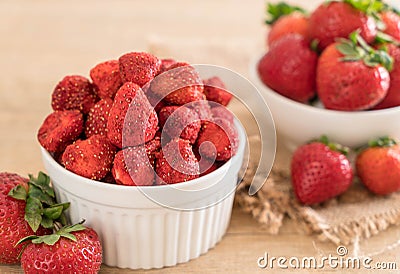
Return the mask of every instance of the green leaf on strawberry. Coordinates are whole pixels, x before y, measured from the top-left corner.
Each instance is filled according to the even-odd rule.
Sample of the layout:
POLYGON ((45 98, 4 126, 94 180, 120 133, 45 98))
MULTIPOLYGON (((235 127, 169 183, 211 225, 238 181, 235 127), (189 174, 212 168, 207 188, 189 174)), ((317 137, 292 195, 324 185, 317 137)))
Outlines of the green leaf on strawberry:
POLYGON ((362 11, 363 12, 368 15, 372 15, 377 13, 383 10, 385 6, 385 5, 382 1, 378 0, 344 0, 344 2, 349 4, 351 5, 358 10, 362 11))
POLYGON ((54 228, 55 221, 65 225, 66 223, 66 218, 63 213, 69 206, 69 203, 57 204, 54 191, 50 184, 50 177, 40 171, 37 178, 29 174, 28 190, 19 185, 10 190, 8 195, 16 199, 26 201, 25 212, 25 219, 35 233, 41 225, 45 228, 54 228))
POLYGON ((267 15, 268 17, 265 22, 266 24, 271 25, 275 23, 282 16, 290 14, 294 12, 297 12, 305 14, 306 13, 304 9, 300 7, 290 5, 284 2, 280 2, 276 4, 270 3, 268 3, 267 8, 267 15))
POLYGON ((390 72, 393 68, 393 58, 389 55, 387 51, 380 49, 377 50, 368 45, 365 41, 360 35, 358 30, 349 34, 349 39, 338 39, 338 44, 336 47, 338 51, 345 56, 340 60, 345 61, 355 61, 362 60, 364 64, 370 67, 381 65, 385 68, 390 72))
POLYGON ((45 243, 45 244, 49 245, 53 245, 62 237, 67 238, 73 241, 77 240, 75 236, 71 233, 74 232, 81 231, 86 229, 86 227, 82 225, 84 221, 84 220, 79 223, 73 225, 65 226, 54 232, 53 234, 40 236, 32 235, 26 237, 21 239, 17 242, 17 246, 18 245, 24 242, 30 241, 35 244, 45 243))

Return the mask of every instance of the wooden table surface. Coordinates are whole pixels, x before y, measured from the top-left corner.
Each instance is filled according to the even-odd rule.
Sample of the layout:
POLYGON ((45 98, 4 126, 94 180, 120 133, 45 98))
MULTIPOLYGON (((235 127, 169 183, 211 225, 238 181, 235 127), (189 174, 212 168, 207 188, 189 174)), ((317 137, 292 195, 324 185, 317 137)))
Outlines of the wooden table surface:
MULTIPOLYGON (((226 0, 212 1, 179 0, 129 1, 124 0, 112 1, 55 1, 47 0, 27 1, 1 0, 0 5, 0 158, 0 170, 23 174, 34 173, 43 170, 36 133, 44 117, 51 112, 50 103, 50 95, 54 86, 64 75, 71 74, 87 75, 90 68, 95 64, 106 59, 116 58, 123 53, 131 51, 147 50, 149 38, 154 35, 174 39, 202 39, 206 41, 229 39, 242 39, 262 46, 266 29, 262 25, 265 2, 261 0, 253 1, 226 0)), ((100 273, 220 273, 287 272, 302 272, 298 270, 260 269, 257 265, 257 259, 266 252, 271 256, 299 257, 336 255, 336 246, 329 243, 321 243, 311 236, 301 235, 290 221, 285 222, 282 232, 275 236, 269 235, 250 217, 235 206, 230 226, 226 235, 218 245, 206 254, 185 264, 159 270, 141 271, 125 270, 103 266, 100 273)), ((380 253, 372 257, 375 262, 397 262, 400 269, 398 257, 400 248, 386 248, 399 239, 400 231, 398 227, 392 227, 385 232, 362 243, 356 248, 361 254, 380 253)), ((20 266, 0 266, 0 273, 22 273, 20 266)), ((324 268, 319 273, 339 272, 343 273, 349 270, 324 268)), ((307 7, 315 4, 316 0, 302 4, 307 7)), ((350 273, 362 273, 362 270, 354 270, 350 273)), ((240 67, 241 71, 246 71, 248 67, 240 67)), ((349 251, 353 252, 354 248, 349 246, 349 251)), ((386 273, 397 273, 393 270, 386 273)))

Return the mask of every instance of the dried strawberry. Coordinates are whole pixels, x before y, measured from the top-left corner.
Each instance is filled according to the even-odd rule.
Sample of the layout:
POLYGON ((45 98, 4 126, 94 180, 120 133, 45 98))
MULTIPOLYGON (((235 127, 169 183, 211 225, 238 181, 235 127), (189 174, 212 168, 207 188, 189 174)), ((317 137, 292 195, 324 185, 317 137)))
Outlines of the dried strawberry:
POLYGON ((107 136, 112 143, 119 148, 139 145, 153 139, 158 127, 158 120, 157 115, 139 86, 131 82, 126 82, 118 91, 115 97, 114 102, 111 108, 109 117, 107 123, 107 136))
POLYGON ((113 101, 109 98, 106 99, 102 99, 93 106, 89 112, 85 124, 85 134, 87 138, 97 134, 107 136, 107 122, 113 101))
POLYGON ((156 171, 158 176, 156 180, 158 184, 173 184, 188 181, 199 177, 199 165, 198 161, 188 140, 184 140, 178 138, 171 141, 163 147, 161 152, 157 155, 156 162, 156 171))
POLYGON ((104 178, 111 169, 115 154, 116 149, 105 136, 98 135, 94 135, 85 140, 79 140, 67 147, 62 156, 62 163, 65 167, 67 169, 77 174, 90 179, 97 180, 104 178))
POLYGON ((188 140, 193 144, 197 140, 198 133, 201 127, 201 122, 196 112, 191 109, 184 106, 165 106, 159 113, 159 119, 160 125, 165 133, 172 139, 180 137, 180 138, 188 140))
POLYGON ((90 108, 97 102, 98 98, 95 93, 93 86, 88 79, 82 76, 77 75, 73 75, 64 77, 57 85, 54 90, 52 94, 52 108, 55 110, 78 110, 85 114, 89 112, 90 108))
POLYGON ((184 105, 196 112, 200 120, 202 125, 208 121, 211 121, 213 118, 210 105, 217 105, 216 103, 212 102, 202 99, 203 100, 194 101, 184 105))
POLYGON ((155 174, 153 168, 154 162, 154 158, 149 160, 147 151, 145 146, 138 146, 134 147, 129 147, 122 150, 117 153, 114 160, 114 164, 112 170, 113 175, 115 180, 117 184, 133 186, 139 186, 152 185, 154 182, 154 176, 155 174))
POLYGON ((115 94, 119 88, 122 84, 122 80, 121 80, 119 68, 119 64, 118 60, 109 60, 111 61, 106 61, 98 64, 90 70, 90 76, 96 88, 96 92, 101 99, 114 98, 115 94))
POLYGON ((216 106, 212 108, 211 107, 211 112, 214 119, 217 118, 224 119, 232 123, 234 122, 234 114, 227 108, 223 106, 216 106))
POLYGON ((67 110, 63 111, 56 111, 47 116, 43 123, 39 129, 37 136, 38 140, 42 147, 48 151, 53 153, 57 153, 62 152, 65 148, 79 137, 83 130, 83 118, 81 113, 77 110, 67 110))
POLYGON ((201 155, 213 160, 224 161, 229 159, 236 154, 238 147, 239 142, 238 138, 238 134, 235 126, 226 120, 217 118, 212 122, 207 122, 202 128, 200 132, 197 140, 196 145, 200 154, 201 155))
POLYGON ((150 86, 151 90, 158 96, 163 99, 168 103, 178 105, 183 105, 190 102, 204 99, 203 88, 202 80, 201 79, 195 68, 185 63, 177 63, 169 67, 167 71, 161 74, 156 77, 151 81, 150 86))
POLYGON ((226 87, 223 81, 218 77, 213 77, 202 81, 204 85, 204 94, 206 95, 206 99, 220 104, 224 106, 228 105, 232 98, 232 94, 226 90, 226 87))
POLYGON ((132 52, 123 55, 119 59, 119 64, 121 76, 123 82, 133 82, 141 87, 151 80, 157 75, 160 70, 161 65, 161 61, 155 56, 151 54, 143 52, 132 52))
POLYGON ((161 61, 161 65, 159 74, 163 73, 163 72, 167 71, 170 66, 176 64, 177 62, 176 60, 172 59, 162 59, 161 61))

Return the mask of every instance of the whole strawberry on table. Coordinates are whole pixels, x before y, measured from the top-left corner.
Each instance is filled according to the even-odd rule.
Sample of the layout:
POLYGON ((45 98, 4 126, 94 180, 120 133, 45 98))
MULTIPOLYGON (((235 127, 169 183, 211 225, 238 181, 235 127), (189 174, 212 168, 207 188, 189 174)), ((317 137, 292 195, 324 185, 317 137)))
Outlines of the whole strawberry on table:
POLYGON ((102 262, 102 248, 97 234, 93 229, 83 226, 82 223, 68 226, 64 211, 69 207, 69 203, 58 204, 55 199, 55 194, 50 184, 50 178, 45 174, 40 172, 37 178, 30 175, 28 179, 13 173, 1 172, 0 178, 0 264, 13 264, 20 263, 25 273, 98 273, 102 262))
POLYGON ((374 0, 344 0, 325 2, 309 13, 300 7, 292 6, 285 3, 271 4, 267 6, 268 18, 267 22, 271 27, 267 37, 268 50, 260 60, 258 64, 258 74, 264 84, 283 96, 302 103, 311 104, 319 99, 325 108, 344 111, 359 111, 400 106, 400 65, 399 61, 400 33, 400 16, 398 10, 382 1, 374 0))

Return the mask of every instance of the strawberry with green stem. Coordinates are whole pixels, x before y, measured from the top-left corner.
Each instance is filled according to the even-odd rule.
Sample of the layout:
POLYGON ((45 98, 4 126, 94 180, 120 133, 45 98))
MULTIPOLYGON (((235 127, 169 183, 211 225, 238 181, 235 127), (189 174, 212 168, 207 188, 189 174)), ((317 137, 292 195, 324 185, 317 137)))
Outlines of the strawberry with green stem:
POLYGON ((322 3, 310 16, 308 34, 311 40, 317 40, 319 50, 324 50, 338 38, 346 38, 353 32, 358 29, 360 30, 360 34, 367 43, 373 42, 377 34, 377 22, 373 14, 381 10, 383 5, 380 1, 372 0, 345 0, 343 1, 333 1, 322 3))
POLYGON ((33 232, 39 231, 45 227, 47 234, 25 235, 19 234, 19 239, 13 243, 16 251, 17 250, 16 258, 21 252, 21 264, 25 273, 97 273, 100 269, 102 254, 100 242, 96 233, 93 229, 82 226, 82 222, 75 225, 68 225, 64 212, 69 207, 70 203, 57 203, 54 191, 50 184, 50 177, 40 171, 37 177, 29 176, 30 179, 24 184, 18 184, 11 189, 8 194, 13 200, 25 203, 24 212, 24 218, 29 225, 33 232), (51 235, 49 229, 53 229, 54 233, 51 235), (28 243, 22 246, 21 243, 28 243))
POLYGON ((337 196, 346 191, 352 183, 353 175, 353 171, 350 162, 346 156, 348 149, 338 144, 330 142, 326 136, 322 136, 320 139, 301 146, 294 152, 291 162, 291 179, 295 195, 300 202, 308 205, 320 203, 337 196))
POLYGON ((285 35, 290 34, 296 33, 302 35, 303 37, 307 37, 308 22, 308 18, 306 14, 305 10, 300 7, 290 5, 284 2, 280 2, 276 4, 268 3, 267 8, 267 13, 268 19, 264 22, 271 27, 267 37, 267 43, 269 46, 275 41, 279 39, 285 35))
POLYGON ((385 50, 375 50, 364 41, 358 31, 350 34, 349 39, 338 39, 338 42, 331 45, 323 51, 318 61, 316 81, 318 95, 324 106, 328 109, 347 111, 354 111, 370 109, 383 100, 387 93, 390 85, 389 71, 391 71, 393 66, 393 59, 385 50))
POLYGON ((358 176, 363 184, 372 192, 379 195, 386 195, 400 190, 400 144, 393 139, 386 136, 369 142, 366 148, 362 149, 360 153, 357 155, 356 162, 356 168, 358 176))

